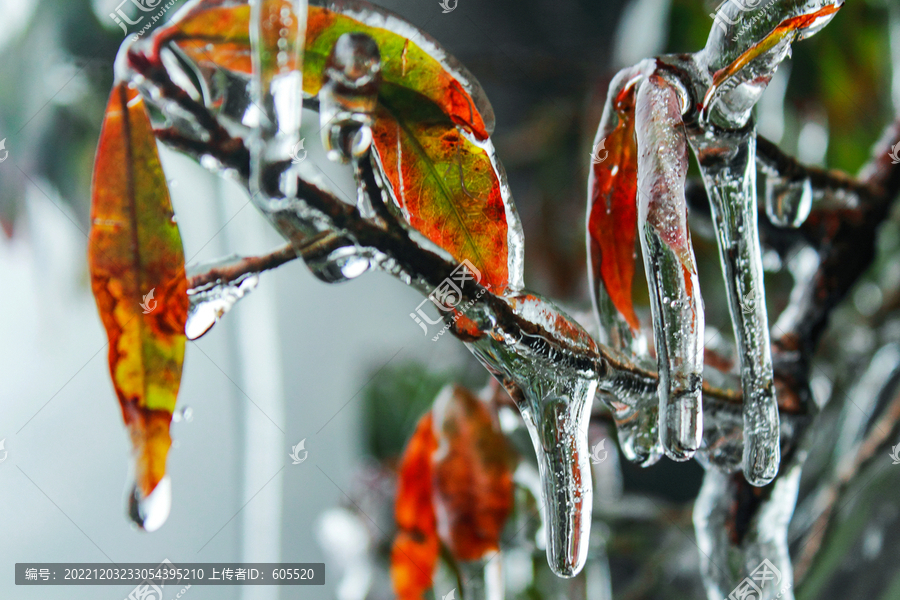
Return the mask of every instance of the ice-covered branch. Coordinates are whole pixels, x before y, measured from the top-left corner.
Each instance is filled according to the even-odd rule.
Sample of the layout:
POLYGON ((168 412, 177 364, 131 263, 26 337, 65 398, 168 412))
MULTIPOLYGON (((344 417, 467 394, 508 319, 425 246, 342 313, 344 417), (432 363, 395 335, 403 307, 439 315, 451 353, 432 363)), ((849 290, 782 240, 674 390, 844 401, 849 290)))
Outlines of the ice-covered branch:
POLYGON ((298 257, 297 251, 291 243, 262 256, 242 257, 236 258, 226 263, 220 264, 204 272, 191 276, 188 281, 188 291, 196 290, 210 284, 227 283, 233 282, 246 275, 273 269, 298 257))

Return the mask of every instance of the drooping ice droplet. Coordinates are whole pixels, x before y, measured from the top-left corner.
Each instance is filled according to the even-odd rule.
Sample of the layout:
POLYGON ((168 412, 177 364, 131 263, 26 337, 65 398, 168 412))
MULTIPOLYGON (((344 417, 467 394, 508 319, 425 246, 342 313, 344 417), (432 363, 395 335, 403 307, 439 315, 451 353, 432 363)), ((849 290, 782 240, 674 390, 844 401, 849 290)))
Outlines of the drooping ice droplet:
POLYGON ((255 273, 248 273, 233 281, 227 282, 217 282, 196 290, 189 290, 189 305, 187 321, 185 327, 185 333, 188 339, 195 340, 199 338, 211 329, 234 305, 238 301, 258 286, 259 276, 255 273))
POLYGON ((159 529, 166 521, 170 513, 172 501, 171 478, 167 475, 159 481, 154 489, 148 496, 144 497, 138 486, 133 485, 129 495, 128 514, 134 523, 147 532, 153 532, 159 529))
POLYGON ((371 37, 361 33, 345 33, 338 38, 326 62, 319 99, 320 124, 323 144, 330 159, 337 162, 347 162, 352 158, 359 158, 367 152, 372 141, 372 113, 376 110, 378 89, 381 81, 381 56, 377 45, 371 37))
POLYGON ((766 179, 766 213, 770 220, 775 224, 782 227, 796 228, 802 225, 810 214, 813 198, 812 184, 809 178, 805 178, 795 181, 786 181, 776 176, 769 175, 766 179))
POLYGON ((654 394, 629 394, 625 392, 618 392, 614 399, 605 402, 612 407, 619 445, 627 460, 644 467, 652 466, 663 456, 664 451, 659 434, 659 398, 654 394))
POLYGON ((476 340, 467 344, 472 352, 507 389, 515 401, 524 420, 536 452, 542 484, 544 522, 548 529, 547 556, 551 569, 560 577, 574 577, 584 565, 588 550, 592 504, 592 487, 587 432, 591 403, 596 391, 597 379, 593 363, 583 364, 580 356, 597 352, 596 343, 584 330, 550 303, 530 293, 521 293, 504 299, 516 315, 540 326, 515 338, 497 325, 476 340), (538 328, 554 332, 556 337, 565 340, 572 350, 553 348, 538 328))

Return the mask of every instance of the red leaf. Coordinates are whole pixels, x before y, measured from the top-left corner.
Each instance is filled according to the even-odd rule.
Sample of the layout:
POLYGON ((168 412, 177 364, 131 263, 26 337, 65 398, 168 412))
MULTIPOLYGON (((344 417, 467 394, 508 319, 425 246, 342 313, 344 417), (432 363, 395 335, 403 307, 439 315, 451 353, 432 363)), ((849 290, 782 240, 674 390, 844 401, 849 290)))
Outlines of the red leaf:
POLYGON ((426 413, 421 419, 405 450, 401 461, 395 509, 395 515, 399 531, 393 546, 391 558, 391 576, 395 590, 400 600, 420 600, 426 590, 432 587, 432 578, 437 562, 439 546, 432 496, 432 472, 431 457, 438 444, 433 432, 431 413, 426 413))
POLYGON ((462 562, 482 559, 486 554, 499 551, 501 531, 513 507, 513 473, 515 462, 515 454, 486 405, 464 387, 454 386, 443 391, 436 401, 433 411, 438 432, 439 446, 433 460, 436 510, 439 535, 454 557, 462 562))
MULTIPOLYGON (((595 287, 602 282, 613 304, 635 332, 639 329, 639 321, 633 309, 632 286, 635 270, 635 261, 637 173, 637 148, 634 130, 635 82, 631 81, 618 95, 613 104, 615 127, 603 140, 608 155, 600 162, 593 163, 589 181, 589 208, 588 223, 589 255, 595 287)), ((598 138, 609 127, 603 122, 598 138)), ((594 154, 604 151, 597 148, 594 154)))

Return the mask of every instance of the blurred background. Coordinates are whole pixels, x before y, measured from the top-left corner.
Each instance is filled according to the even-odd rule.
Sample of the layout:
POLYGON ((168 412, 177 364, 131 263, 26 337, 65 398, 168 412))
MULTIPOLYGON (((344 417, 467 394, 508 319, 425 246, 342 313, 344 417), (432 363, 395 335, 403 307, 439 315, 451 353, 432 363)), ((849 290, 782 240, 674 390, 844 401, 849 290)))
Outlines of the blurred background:
MULTIPOLYGON (((0 433, 8 456, 0 465, 0 598, 118 599, 127 597, 131 587, 15 587, 15 562, 326 562, 324 587, 193 587, 184 595, 192 599, 392 598, 386 563, 395 528, 392 511, 397 459, 419 418, 447 382, 483 388, 487 375, 458 341, 445 336, 432 343, 408 317, 422 297, 387 276, 371 273, 349 284, 325 286, 298 261, 262 275, 259 286, 202 339, 188 344, 169 468, 174 487, 171 517, 153 535, 137 531, 124 514, 130 447, 108 372, 106 339, 91 295, 86 260, 91 168, 122 30, 110 17, 119 0, 0 0, 0 135, 9 156, 0 165, 0 278, 5 289, 0 316, 0 433), (294 466, 288 453, 303 439, 309 460, 294 466)), ((431 34, 481 81, 498 117, 494 142, 506 169, 525 230, 527 286, 557 300, 590 327, 584 244, 584 217, 589 154, 609 80, 618 69, 655 54, 695 51, 704 46, 715 5, 701 0, 491 0, 460 0, 454 12, 443 14, 437 0, 401 0, 378 3, 431 34)), ((900 15, 885 0, 849 2, 823 32, 796 46, 758 107, 759 131, 803 162, 856 172, 900 102, 900 15)), ((596 544, 584 575, 570 582, 554 579, 535 540, 510 548, 505 560, 509 598, 620 598, 702 598, 689 511, 703 477, 698 464, 663 461, 645 470, 613 459, 596 477, 603 506, 595 523, 596 544)), ((263 253, 283 243, 234 184, 211 175, 184 156, 161 150, 189 262, 263 253)), ((815 574, 808 598, 897 598, 893 559, 881 546, 899 517, 888 479, 870 485, 878 494, 833 549, 831 557, 858 550, 854 564, 833 560, 815 574), (856 595, 867 572, 878 575, 872 595, 856 595), (839 596, 824 591, 832 579, 843 582, 839 596)), ((877 349, 900 342, 900 326, 886 318, 872 334, 847 326, 827 338, 814 388, 821 404, 860 377, 877 349)), ((843 324, 873 315, 900 281, 898 224, 893 220, 883 228, 876 265, 850 300, 843 324)), ((695 239, 709 327, 721 329, 727 354, 730 327, 714 242, 698 218, 695 239)), ((318 116, 304 114, 309 154, 351 198, 354 186, 348 172, 327 162, 316 139, 318 116)), ((771 255, 766 280, 771 321, 785 307, 791 281, 777 255, 771 255)), ((638 281, 635 294, 647 314, 646 285, 638 281)), ((591 432, 592 442, 615 434, 601 426, 591 432)), ((528 442, 519 446, 524 461, 534 461, 528 442)))

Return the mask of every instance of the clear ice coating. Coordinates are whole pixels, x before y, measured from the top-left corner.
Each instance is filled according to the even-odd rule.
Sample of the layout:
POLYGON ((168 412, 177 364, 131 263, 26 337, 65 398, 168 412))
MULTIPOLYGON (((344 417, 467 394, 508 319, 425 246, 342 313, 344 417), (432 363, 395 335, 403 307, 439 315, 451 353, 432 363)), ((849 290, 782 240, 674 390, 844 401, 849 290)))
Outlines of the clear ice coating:
POLYGON ((170 513, 172 501, 171 479, 167 474, 159 482, 152 492, 146 498, 135 483, 129 493, 128 514, 134 523, 147 532, 153 532, 159 529, 166 521, 170 513))
POLYGON ((330 160, 347 163, 351 158, 360 158, 367 153, 372 141, 372 115, 377 105, 377 96, 381 78, 381 56, 377 45, 371 37, 361 33, 345 33, 338 38, 326 62, 322 87, 319 94, 319 110, 322 141, 330 160))
POLYGON ((759 242, 757 218, 755 148, 755 131, 751 126, 748 131, 721 135, 715 140, 699 135, 691 138, 710 201, 735 337, 741 361, 741 375, 743 394, 744 447, 742 464, 747 481, 758 486, 768 484, 777 475, 780 459, 779 432, 779 416, 775 388, 763 278, 762 257, 759 242))
MULTIPOLYGON (((592 486, 587 433, 591 404, 596 391, 597 377, 592 365, 578 365, 577 355, 551 347, 539 331, 523 333, 517 340, 496 325, 484 335, 467 344, 472 352, 506 388, 516 402, 535 448, 542 485, 544 523, 547 528, 547 557, 551 569, 560 577, 573 577, 583 568, 588 551, 592 505, 592 486)), ((574 352, 597 352, 596 345, 588 333, 550 303, 530 293, 521 293, 505 298, 514 313, 566 340, 574 352)))
MULTIPOLYGON (((251 162, 250 192, 254 197, 266 187, 262 179, 270 174, 270 168, 282 164, 292 164, 303 142, 300 136, 303 90, 302 66, 307 20, 307 0, 251 0, 251 20, 250 33, 253 74, 250 95, 259 120, 250 138, 251 162)), ((280 188, 286 198, 296 198, 296 177, 290 168, 281 176, 280 188)))
POLYGON ((619 445, 626 459, 644 467, 652 466, 661 458, 664 452, 659 433, 659 398, 655 395, 619 391, 605 403, 612 407, 612 415, 615 423, 619 445))
POLYGON ((786 181, 774 175, 768 175, 766 179, 765 204, 767 216, 775 224, 782 227, 797 228, 803 224, 811 211, 813 196, 812 184, 808 177, 794 181, 786 181))
POLYGON ((202 287, 188 291, 189 306, 185 332, 188 339, 195 340, 199 338, 211 329, 234 305, 238 301, 258 286, 259 276, 255 273, 248 273, 232 281, 218 281, 202 287))
POLYGON ((687 144, 681 122, 682 103, 676 91, 658 75, 650 75, 639 87, 636 100, 635 127, 638 149, 638 230, 649 288, 658 361, 659 429, 660 439, 667 455, 674 460, 686 460, 692 457, 702 442, 703 419, 701 394, 703 362, 704 316, 695 260, 691 242, 684 191, 688 163, 687 144))
POLYGON ((700 550, 701 572, 709 600, 735 597, 730 595, 747 578, 764 564, 772 576, 760 585, 761 591, 754 597, 760 600, 793 600, 793 570, 788 549, 788 528, 796 502, 801 472, 800 465, 795 465, 780 477, 747 524, 735 518, 734 511, 744 482, 732 475, 711 468, 706 471, 702 488, 694 507, 693 517, 697 543, 700 550), (742 538, 738 544, 733 538, 736 527, 741 529, 742 538))

